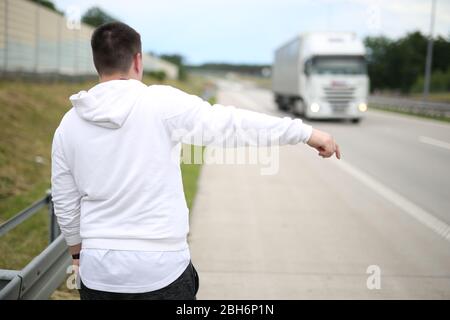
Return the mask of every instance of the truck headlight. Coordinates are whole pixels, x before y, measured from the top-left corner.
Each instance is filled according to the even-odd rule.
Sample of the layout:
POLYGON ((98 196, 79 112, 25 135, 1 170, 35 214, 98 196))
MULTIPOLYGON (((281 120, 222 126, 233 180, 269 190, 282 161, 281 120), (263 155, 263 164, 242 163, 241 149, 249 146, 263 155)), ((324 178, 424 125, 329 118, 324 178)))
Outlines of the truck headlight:
POLYGON ((310 106, 311 111, 315 113, 319 111, 320 109, 320 105, 317 103, 312 103, 310 106))
POLYGON ((363 112, 367 111, 367 104, 365 103, 360 103, 358 106, 358 110, 361 112, 363 112))

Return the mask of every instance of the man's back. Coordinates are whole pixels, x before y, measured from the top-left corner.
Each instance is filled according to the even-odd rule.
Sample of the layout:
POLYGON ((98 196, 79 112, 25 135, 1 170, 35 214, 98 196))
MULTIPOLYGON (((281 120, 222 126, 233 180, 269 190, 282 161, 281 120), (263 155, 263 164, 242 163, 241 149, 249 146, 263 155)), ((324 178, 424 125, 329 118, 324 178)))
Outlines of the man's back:
MULTIPOLYGON (((164 125, 161 111, 164 106, 164 97, 167 89, 158 86, 148 87, 136 80, 116 80, 97 85, 87 92, 83 91, 70 97, 74 107, 67 113, 55 135, 54 154, 63 157, 72 174, 81 198, 80 211, 81 236, 83 240, 83 248, 129 249, 130 246, 146 250, 165 249, 181 249, 186 246, 185 241, 187 230, 187 209, 182 186, 179 162, 174 155, 179 154, 179 146, 171 140, 170 133, 164 125)), ((54 187, 58 190, 58 179, 54 179, 54 187)), ((54 170, 56 176, 60 173, 57 165, 54 170)), ((57 198, 59 193, 52 194, 57 198)))

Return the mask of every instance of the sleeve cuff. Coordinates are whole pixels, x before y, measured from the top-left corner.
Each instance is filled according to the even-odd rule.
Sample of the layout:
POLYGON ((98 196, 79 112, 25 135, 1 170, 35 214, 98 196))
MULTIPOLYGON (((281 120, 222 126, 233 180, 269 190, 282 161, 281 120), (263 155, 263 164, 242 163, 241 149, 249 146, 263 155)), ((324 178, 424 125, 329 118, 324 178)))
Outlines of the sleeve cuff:
POLYGON ((302 136, 301 140, 303 143, 307 143, 310 138, 312 134, 312 129, 313 129, 311 125, 308 125, 304 123, 302 123, 302 136))
POLYGON ((79 234, 75 234, 77 235, 65 236, 65 239, 68 246, 73 246, 81 243, 82 242, 81 238, 79 234))

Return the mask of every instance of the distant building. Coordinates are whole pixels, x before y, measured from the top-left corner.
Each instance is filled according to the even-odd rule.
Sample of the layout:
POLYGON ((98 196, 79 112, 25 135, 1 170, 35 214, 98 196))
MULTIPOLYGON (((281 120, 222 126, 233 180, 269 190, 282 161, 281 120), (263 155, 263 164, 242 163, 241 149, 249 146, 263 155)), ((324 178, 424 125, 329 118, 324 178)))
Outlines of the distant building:
MULTIPOLYGON (((94 28, 77 20, 72 20, 46 7, 24 0, 0 0, 0 74, 27 74, 77 76, 95 75, 96 71, 93 62, 90 41, 94 28)), ((178 66, 147 54, 143 54, 144 71, 163 71, 168 78, 175 79, 178 75, 178 66)))

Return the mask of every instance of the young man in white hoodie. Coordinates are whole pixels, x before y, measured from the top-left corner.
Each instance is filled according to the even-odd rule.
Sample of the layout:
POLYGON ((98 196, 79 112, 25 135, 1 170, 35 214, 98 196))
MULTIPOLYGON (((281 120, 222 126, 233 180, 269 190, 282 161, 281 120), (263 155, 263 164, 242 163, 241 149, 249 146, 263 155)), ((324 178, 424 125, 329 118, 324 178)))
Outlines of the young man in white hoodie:
POLYGON ((236 108, 210 104, 198 97, 168 86, 157 85, 147 86, 141 82, 143 73, 140 35, 133 29, 123 23, 109 23, 96 28, 91 41, 95 66, 101 82, 87 91, 82 91, 70 97, 73 107, 64 116, 54 135, 52 151, 52 194, 56 216, 73 258, 73 264, 78 266, 81 280, 80 299, 195 299, 199 283, 197 274, 191 262, 187 238, 189 224, 179 162, 173 159, 179 152, 181 142, 208 145, 232 141, 235 145, 279 145, 305 143, 318 150, 321 157, 340 156, 338 146, 330 135, 303 123, 300 119, 280 118, 236 108), (269 140, 259 139, 262 135, 267 137, 269 132, 269 140))

